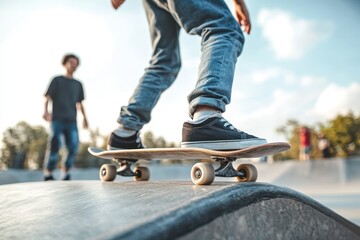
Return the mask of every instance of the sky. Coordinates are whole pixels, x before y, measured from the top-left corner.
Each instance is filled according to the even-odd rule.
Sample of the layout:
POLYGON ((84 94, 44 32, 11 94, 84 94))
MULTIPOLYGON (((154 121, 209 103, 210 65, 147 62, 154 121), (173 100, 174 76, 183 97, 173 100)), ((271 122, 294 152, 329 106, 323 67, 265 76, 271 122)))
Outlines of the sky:
MULTIPOLYGON (((116 12, 111 6, 110 1, 98 0, 31 0, 0 0, 0 133, 22 121, 35 125, 42 125, 49 129, 49 124, 42 119, 44 108, 44 94, 53 76, 64 74, 61 59, 65 53, 74 53, 79 56, 81 63, 74 77, 83 83, 85 92, 84 104, 91 129, 99 129, 102 134, 106 135, 116 128, 120 107, 126 104, 149 62, 151 54, 151 48, 146 18, 140 0, 128 0, 116 12)), ((233 85, 232 100, 223 116, 239 129, 271 141, 284 141, 284 136, 276 134, 276 128, 284 125, 290 118, 305 124, 314 125, 318 122, 325 122, 340 113, 351 111, 360 115, 360 2, 356 0, 307 0, 303 1, 289 0, 247 0, 253 31, 247 36, 242 55, 238 59, 233 85)), ((144 127, 143 132, 152 131, 155 136, 163 136, 167 141, 181 142, 182 123, 188 119, 188 109, 187 96, 194 87, 197 79, 197 71, 200 60, 200 37, 187 35, 183 30, 180 37, 182 68, 175 83, 163 94, 152 113, 152 121, 144 127)), ((81 141, 89 139, 89 131, 80 130, 81 141)), ((233 11, 232 1, 227 0, 229 7, 233 11)), ((79 112, 79 122, 83 118, 79 112)))

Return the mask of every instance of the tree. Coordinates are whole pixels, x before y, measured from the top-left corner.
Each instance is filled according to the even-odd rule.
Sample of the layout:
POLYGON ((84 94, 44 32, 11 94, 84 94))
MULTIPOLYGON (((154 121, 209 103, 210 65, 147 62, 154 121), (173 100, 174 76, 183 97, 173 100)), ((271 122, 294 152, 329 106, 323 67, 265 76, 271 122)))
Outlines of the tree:
POLYGON ((22 121, 20 122, 14 127, 9 128, 4 132, 2 141, 3 143, 3 147, 1 150, 1 156, 0 161, 6 166, 10 168, 38 168, 42 166, 47 144, 48 134, 45 128, 41 126, 32 126, 27 123, 22 121))
POLYGON ((333 120, 331 120, 326 124, 320 124, 320 131, 324 134, 336 151, 336 156, 341 157, 347 157, 357 155, 359 155, 360 149, 360 116, 356 116, 351 112, 346 115, 340 115, 336 116, 333 120))
POLYGON ((298 158, 299 154, 299 147, 300 143, 299 134, 297 134, 297 130, 300 126, 299 122, 295 120, 288 120, 286 124, 276 129, 276 132, 283 134, 292 147, 289 151, 274 155, 274 160, 296 159, 298 158))

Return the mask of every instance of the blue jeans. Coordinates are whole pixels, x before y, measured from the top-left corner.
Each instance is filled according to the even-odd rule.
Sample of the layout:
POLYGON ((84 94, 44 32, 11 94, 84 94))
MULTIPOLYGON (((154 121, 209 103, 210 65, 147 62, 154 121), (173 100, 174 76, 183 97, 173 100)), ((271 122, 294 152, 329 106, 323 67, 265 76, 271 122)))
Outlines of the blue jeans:
POLYGON ((122 106, 118 122, 128 129, 140 130, 142 126, 150 121, 151 112, 161 95, 175 80, 181 66, 181 61, 179 47, 179 33, 182 27, 188 34, 198 35, 202 38, 201 47, 202 52, 197 81, 195 89, 188 95, 189 109, 189 114, 191 118, 197 106, 204 105, 215 107, 224 113, 226 105, 230 103, 232 86, 236 62, 242 50, 244 42, 244 37, 239 25, 223 0, 142 0, 148 20, 153 51, 149 66, 145 70, 145 71, 127 106, 122 106))
POLYGON ((55 169, 58 161, 60 148, 61 148, 62 137, 63 135, 68 152, 65 160, 64 167, 68 170, 73 166, 75 161, 78 149, 79 143, 78 131, 76 122, 53 121, 51 124, 51 134, 48 145, 48 148, 45 161, 44 163, 47 170, 52 171, 55 169))

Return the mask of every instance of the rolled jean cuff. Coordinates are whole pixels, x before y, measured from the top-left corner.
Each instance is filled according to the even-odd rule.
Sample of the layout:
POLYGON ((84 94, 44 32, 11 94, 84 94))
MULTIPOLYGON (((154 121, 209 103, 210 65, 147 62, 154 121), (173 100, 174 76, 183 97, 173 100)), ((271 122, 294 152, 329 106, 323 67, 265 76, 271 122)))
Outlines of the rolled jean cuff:
POLYGON ((192 119, 195 112, 197 106, 208 106, 217 108, 220 111, 225 113, 226 105, 222 100, 206 97, 199 97, 192 100, 189 105, 189 115, 192 119))
POLYGON ((117 122, 125 127, 125 128, 130 129, 136 131, 140 131, 142 129, 143 125, 143 124, 126 119, 128 118, 123 118, 120 116, 117 121, 117 122))

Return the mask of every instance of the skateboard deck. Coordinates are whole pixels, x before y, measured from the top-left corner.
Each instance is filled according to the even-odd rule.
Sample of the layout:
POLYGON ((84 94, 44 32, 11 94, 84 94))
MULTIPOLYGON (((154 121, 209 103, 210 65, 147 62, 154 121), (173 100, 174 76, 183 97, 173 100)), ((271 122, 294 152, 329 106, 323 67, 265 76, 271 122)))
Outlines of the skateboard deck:
POLYGON ((163 159, 188 160, 212 160, 218 162, 220 165, 215 171, 213 166, 209 163, 198 162, 191 168, 191 178, 194 184, 199 185, 210 185, 214 180, 215 176, 222 177, 236 177, 239 182, 255 182, 257 178, 257 171, 255 166, 251 164, 240 164, 235 170, 232 164, 236 159, 243 158, 253 158, 266 156, 285 151, 291 148, 290 144, 282 142, 275 142, 242 149, 226 151, 222 151, 199 148, 155 148, 135 149, 113 150, 106 150, 94 147, 89 147, 88 151, 93 155, 100 158, 109 159, 119 163, 120 167, 110 164, 106 164, 102 165, 99 172, 99 176, 102 181, 113 181, 117 175, 126 176, 133 176, 136 181, 147 181, 150 177, 150 172, 148 168, 143 166, 136 166, 133 170, 130 166, 140 160, 159 160, 163 159))
POLYGON ((280 142, 274 142, 261 145, 237 150, 225 151, 212 150, 208 149, 200 148, 151 148, 139 149, 117 150, 106 150, 94 147, 89 147, 88 150, 94 156, 106 159, 117 159, 136 160, 140 159, 149 160, 175 159, 194 160, 218 158, 253 158, 266 156, 285 151, 291 148, 288 143, 280 142))

